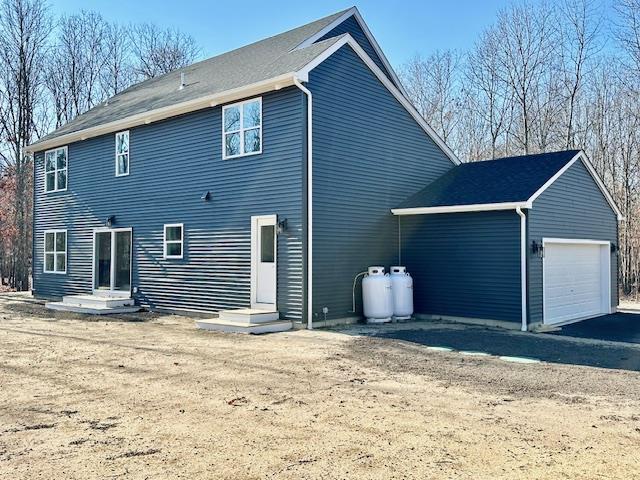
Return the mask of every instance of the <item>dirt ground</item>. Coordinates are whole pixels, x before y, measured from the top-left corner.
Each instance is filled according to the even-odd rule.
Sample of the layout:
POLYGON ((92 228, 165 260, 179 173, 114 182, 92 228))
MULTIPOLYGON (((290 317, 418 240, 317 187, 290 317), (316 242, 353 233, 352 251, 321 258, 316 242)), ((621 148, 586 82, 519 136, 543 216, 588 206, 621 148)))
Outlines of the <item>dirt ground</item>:
POLYGON ((465 357, 457 353, 434 352, 410 343, 324 331, 302 331, 253 337, 220 334, 195 330, 192 319, 148 314, 106 320, 45 311, 40 304, 19 302, 0 296, 0 478, 5 479, 271 479, 369 479, 563 479, 640 478, 640 373, 551 364, 509 364, 497 359, 465 357))

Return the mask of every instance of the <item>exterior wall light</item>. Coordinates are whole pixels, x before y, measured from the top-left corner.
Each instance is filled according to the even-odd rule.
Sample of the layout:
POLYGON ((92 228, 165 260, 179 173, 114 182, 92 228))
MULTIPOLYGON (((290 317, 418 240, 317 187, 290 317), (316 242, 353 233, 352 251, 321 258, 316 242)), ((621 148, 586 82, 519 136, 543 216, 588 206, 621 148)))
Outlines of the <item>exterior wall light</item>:
POLYGON ((277 228, 277 232, 280 234, 288 230, 288 222, 286 218, 282 220, 278 222, 277 228))
POLYGON ((105 221, 105 226, 107 227, 111 227, 114 223, 115 225, 115 216, 111 215, 113 216, 108 216, 106 220, 105 221))
POLYGON ((211 197, 211 196, 209 191, 206 191, 202 194, 201 199, 201 200, 205 201, 209 201, 211 197))
POLYGON ((534 240, 531 244, 531 252, 536 255, 537 255, 541 258, 543 258, 544 254, 544 248, 542 242, 539 242, 534 240))

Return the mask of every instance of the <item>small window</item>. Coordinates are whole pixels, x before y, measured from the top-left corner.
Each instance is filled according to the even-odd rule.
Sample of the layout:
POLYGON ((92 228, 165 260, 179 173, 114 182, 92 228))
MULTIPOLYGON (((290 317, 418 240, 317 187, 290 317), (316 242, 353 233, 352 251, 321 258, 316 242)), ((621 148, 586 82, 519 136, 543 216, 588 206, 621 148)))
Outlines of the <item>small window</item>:
POLYGON ((62 147, 53 150, 45 151, 45 177, 44 181, 45 187, 45 192, 63 191, 67 189, 68 154, 67 147, 62 147))
POLYGON ((223 107, 223 159, 238 157, 246 155, 257 154, 262 152, 262 99, 258 98, 234 104, 223 107))
POLYGON ((129 175, 129 131, 124 131, 115 134, 115 154, 116 176, 124 176, 129 175))
POLYGON ((179 259, 183 258, 183 224, 166 224, 164 227, 164 258, 171 259, 179 259))
POLYGON ((67 239, 67 234, 66 230, 49 230, 44 232, 44 273, 66 273, 67 239))

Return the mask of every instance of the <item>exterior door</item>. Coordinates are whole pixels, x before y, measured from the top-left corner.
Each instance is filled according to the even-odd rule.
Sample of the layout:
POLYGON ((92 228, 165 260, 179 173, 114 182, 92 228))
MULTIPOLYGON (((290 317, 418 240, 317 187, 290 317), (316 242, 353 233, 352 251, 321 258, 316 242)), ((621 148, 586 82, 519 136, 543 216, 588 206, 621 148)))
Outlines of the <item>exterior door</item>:
POLYGON ((544 241, 543 266, 544 324, 560 324, 610 313, 610 247, 608 242, 565 240, 544 241))
POLYGON ((131 251, 132 233, 131 229, 101 229, 94 232, 94 292, 101 295, 112 296, 129 296, 131 288, 131 251))
POLYGON ((276 310, 277 257, 277 220, 275 215, 252 217, 252 269, 251 308, 276 310))

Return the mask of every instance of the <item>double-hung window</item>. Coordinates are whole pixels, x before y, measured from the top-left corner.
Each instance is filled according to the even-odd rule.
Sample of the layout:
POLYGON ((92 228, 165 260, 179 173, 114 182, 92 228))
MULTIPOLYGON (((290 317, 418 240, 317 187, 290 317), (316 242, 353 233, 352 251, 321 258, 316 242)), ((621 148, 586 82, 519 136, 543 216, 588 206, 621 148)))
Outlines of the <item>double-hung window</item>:
POLYGON ((66 146, 44 152, 45 154, 45 192, 63 191, 67 189, 68 155, 68 150, 66 146))
POLYGON ((44 232, 44 273, 66 273, 67 261, 67 230, 48 230, 44 232))
POLYGON ((115 158, 116 176, 124 176, 129 175, 129 131, 124 131, 115 134, 115 158))
POLYGON ((238 157, 246 155, 262 153, 262 98, 253 99, 229 105, 223 107, 223 159, 238 157))
POLYGON ((183 224, 164 224, 164 259, 183 259, 183 224))

